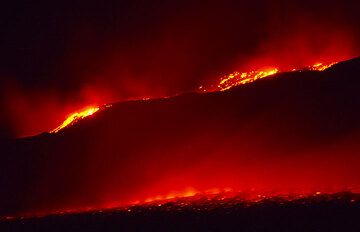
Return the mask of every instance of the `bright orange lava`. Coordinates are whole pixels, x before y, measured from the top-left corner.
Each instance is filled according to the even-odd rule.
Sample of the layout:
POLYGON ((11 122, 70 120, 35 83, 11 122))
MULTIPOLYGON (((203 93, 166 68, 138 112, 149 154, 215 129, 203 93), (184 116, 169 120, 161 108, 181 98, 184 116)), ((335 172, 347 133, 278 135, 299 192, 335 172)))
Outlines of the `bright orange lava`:
MULTIPOLYGON (((221 91, 225 91, 231 88, 236 86, 250 83, 255 81, 275 74, 281 71, 277 68, 270 68, 272 69, 267 69, 255 71, 245 72, 235 72, 221 78, 215 89, 213 87, 208 89, 201 86, 198 89, 202 92, 221 91)), ((83 111, 71 114, 60 126, 49 132, 52 133, 56 133, 64 128, 69 126, 84 118, 94 114, 101 108, 98 107, 91 107, 83 111)), ((321 63, 317 63, 313 65, 299 70, 299 71, 306 70, 319 71, 323 71, 329 68, 339 62, 333 62, 327 64, 321 63)), ((290 71, 298 71, 298 69, 293 69, 290 71)), ((143 98, 143 100, 148 100, 151 98, 143 98)), ((111 106, 110 104, 105 107, 111 106)))
POLYGON ((92 207, 68 209, 64 209, 51 212, 47 212, 25 215, 20 217, 14 216, 8 216, 0 217, 0 222, 3 220, 15 220, 19 219, 43 217, 49 215, 60 215, 84 213, 89 212, 93 213, 114 212, 125 211, 130 212, 145 209, 143 210, 150 209, 154 207, 163 207, 166 211, 186 209, 192 209, 198 211, 205 211, 225 206, 228 207, 238 205, 249 206, 262 203, 270 200, 279 204, 301 200, 302 200, 302 204, 314 202, 321 199, 326 200, 346 199, 352 204, 360 202, 360 196, 359 191, 328 192, 324 193, 319 191, 311 192, 276 193, 272 192, 264 193, 236 191, 230 188, 215 188, 204 191, 199 191, 189 187, 186 190, 166 195, 161 195, 140 201, 135 201, 131 203, 113 203, 105 205, 101 207, 92 207))
POLYGON ((154 202, 154 201, 158 201, 171 200, 176 198, 189 197, 195 196, 195 195, 200 193, 200 192, 192 188, 188 188, 184 191, 176 192, 172 192, 166 195, 159 195, 154 197, 150 197, 144 200, 146 201, 143 202, 147 203, 154 202))
POLYGON ((310 67, 309 68, 310 70, 319 71, 323 71, 329 68, 337 63, 338 62, 334 62, 326 64, 321 63, 317 63, 310 67))
MULTIPOLYGON (((190 200, 196 200, 200 198, 204 198, 211 199, 214 197, 219 197, 223 200, 236 197, 244 201, 253 202, 257 202, 264 199, 276 197, 281 197, 281 198, 290 200, 291 199, 301 198, 305 197, 322 195, 323 193, 319 191, 314 191, 290 192, 274 192, 242 191, 236 191, 231 188, 215 188, 209 189, 205 191, 200 191, 190 187, 182 191, 174 192, 164 195, 159 195, 152 197, 147 198, 144 200, 138 200, 133 202, 129 204, 122 205, 126 206, 127 205, 138 206, 150 204, 162 204, 186 199, 190 200)), ((106 208, 115 208, 120 206, 123 204, 115 204, 109 206, 106 208)), ((334 194, 335 192, 328 191, 326 194, 334 194)), ((358 191, 353 190, 352 193, 358 193, 358 191)))
POLYGON ((246 84, 268 76, 273 75, 279 72, 280 71, 276 68, 273 69, 258 71, 245 72, 241 73, 237 72, 230 74, 227 76, 221 79, 220 82, 217 87, 218 87, 220 91, 224 91, 229 89, 232 87, 243 84, 246 84))
MULTIPOLYGON (((281 70, 278 68, 263 69, 255 71, 243 72, 237 72, 231 73, 221 78, 218 83, 215 87, 205 88, 202 86, 199 87, 199 90, 203 92, 221 91, 225 91, 233 87, 240 85, 247 84, 266 77, 271 76, 280 72, 284 72, 290 70, 281 70)), ((324 71, 339 62, 326 63, 328 64, 320 63, 316 63, 313 65, 300 69, 292 69, 291 71, 301 71, 305 70, 318 71, 324 71)))
POLYGON ((71 125, 79 120, 92 115, 98 111, 99 109, 99 107, 92 107, 80 112, 76 112, 67 117, 67 118, 60 126, 49 132, 52 133, 56 133, 68 126, 71 125))

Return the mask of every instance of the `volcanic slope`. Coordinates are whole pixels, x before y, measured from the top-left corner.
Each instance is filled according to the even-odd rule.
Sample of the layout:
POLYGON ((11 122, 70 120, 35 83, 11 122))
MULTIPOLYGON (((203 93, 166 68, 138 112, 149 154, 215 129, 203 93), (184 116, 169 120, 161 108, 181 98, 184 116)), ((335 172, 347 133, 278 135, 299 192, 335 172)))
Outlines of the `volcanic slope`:
POLYGON ((92 208, 107 208, 133 202, 141 202, 151 197, 191 188, 201 192, 215 188, 268 194, 273 197, 279 194, 303 194, 319 191, 329 193, 347 190, 358 191, 360 184, 360 172, 358 168, 360 145, 360 58, 339 63, 324 71, 301 71, 280 73, 249 84, 238 86, 222 92, 202 93, 191 93, 169 98, 133 101, 117 103, 54 134, 46 133, 32 137, 1 142, 0 183, 0 216, 15 216, 45 214, 58 211, 92 208))

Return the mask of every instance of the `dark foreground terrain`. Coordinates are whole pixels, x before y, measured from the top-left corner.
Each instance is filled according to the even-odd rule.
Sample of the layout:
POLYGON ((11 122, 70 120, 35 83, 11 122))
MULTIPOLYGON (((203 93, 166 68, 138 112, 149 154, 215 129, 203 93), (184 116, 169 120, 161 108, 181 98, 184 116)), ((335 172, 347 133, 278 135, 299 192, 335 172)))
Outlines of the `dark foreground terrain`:
POLYGON ((235 197, 225 199, 220 196, 214 196, 210 198, 204 196, 185 198, 163 203, 155 202, 144 205, 112 210, 87 212, 75 214, 53 215, 40 218, 18 219, 5 220, 0 223, 0 231, 100 231, 360 231, 360 194, 339 193, 327 195, 315 195, 291 199, 287 198, 268 198, 251 202, 235 197))

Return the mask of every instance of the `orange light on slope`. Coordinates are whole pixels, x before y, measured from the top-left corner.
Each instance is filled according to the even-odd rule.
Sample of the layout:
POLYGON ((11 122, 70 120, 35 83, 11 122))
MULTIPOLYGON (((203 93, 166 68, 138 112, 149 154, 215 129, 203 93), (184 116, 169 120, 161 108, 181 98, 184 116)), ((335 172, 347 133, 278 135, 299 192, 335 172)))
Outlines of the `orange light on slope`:
MULTIPOLYGON (((337 192, 329 191, 325 193, 318 191, 314 191, 282 192, 270 192, 244 191, 234 190, 230 188, 215 188, 204 191, 196 190, 192 188, 188 188, 187 190, 180 192, 173 192, 169 194, 165 195, 160 195, 153 197, 147 198, 144 200, 138 200, 131 203, 128 205, 135 206, 141 206, 152 205, 161 206, 168 203, 175 203, 179 202, 184 205, 185 201, 187 203, 185 205, 196 204, 197 201, 207 200, 211 201, 212 200, 219 200, 224 201, 233 199, 237 199, 243 202, 250 203, 254 203, 259 202, 266 199, 277 198, 281 199, 283 201, 290 201, 307 197, 315 197, 328 194, 333 194, 337 192)), ((109 208, 114 208, 122 206, 115 204, 113 205, 107 207, 109 208)), ((352 191, 352 193, 359 193, 356 191, 352 191)), ((127 204, 123 205, 126 207, 127 204)))
POLYGON ((200 92, 204 92, 225 91, 236 86, 250 83, 263 78, 276 74, 280 72, 289 72, 309 70, 314 71, 323 71, 329 68, 338 63, 339 62, 326 63, 328 64, 320 63, 316 63, 313 65, 304 68, 298 69, 295 68, 290 70, 281 70, 277 68, 258 70, 259 71, 239 72, 235 72, 225 76, 221 78, 216 86, 209 87, 209 88, 202 86, 198 88, 200 92))
MULTIPOLYGON (((201 92, 224 91, 236 86, 250 83, 263 78, 279 73, 281 71, 277 68, 270 69, 266 69, 257 71, 243 72, 235 72, 221 78, 215 89, 212 88, 208 89, 203 86, 200 86, 199 89, 201 92)), ((99 107, 92 107, 80 112, 73 113, 59 126, 49 133, 56 133, 68 126, 71 125, 79 120, 92 115, 99 110, 99 107)), ((338 62, 333 62, 327 64, 321 63, 317 63, 313 65, 303 69, 299 69, 299 71, 303 70, 324 71, 332 66, 338 62)), ((142 100, 149 100, 152 99, 147 97, 142 100)), ((297 69, 293 69, 290 71, 298 71, 297 69)), ((106 105, 106 107, 110 107, 112 105, 106 105)))
POLYGON ((310 67, 309 68, 310 70, 317 71, 323 71, 329 68, 337 63, 338 62, 331 62, 333 63, 325 64, 321 63, 317 63, 310 67))
POLYGON ((218 87, 220 91, 224 91, 230 89, 230 88, 238 85, 245 84, 256 81, 257 80, 277 73, 280 71, 276 68, 273 69, 257 71, 244 72, 240 73, 241 72, 235 72, 228 75, 220 79, 220 83, 216 86, 218 87))
POLYGON ((61 125, 54 129, 55 130, 50 131, 50 133, 56 133, 63 129, 64 128, 70 125, 71 125, 79 120, 83 119, 84 118, 92 115, 98 111, 99 109, 99 107, 91 107, 93 108, 89 108, 83 111, 74 113, 67 117, 67 118, 61 125))
POLYGON ((144 203, 150 203, 156 201, 165 201, 172 200, 177 198, 181 198, 192 197, 200 193, 196 190, 192 188, 187 188, 186 190, 179 192, 172 192, 166 195, 159 195, 154 197, 150 197, 145 199, 144 203))

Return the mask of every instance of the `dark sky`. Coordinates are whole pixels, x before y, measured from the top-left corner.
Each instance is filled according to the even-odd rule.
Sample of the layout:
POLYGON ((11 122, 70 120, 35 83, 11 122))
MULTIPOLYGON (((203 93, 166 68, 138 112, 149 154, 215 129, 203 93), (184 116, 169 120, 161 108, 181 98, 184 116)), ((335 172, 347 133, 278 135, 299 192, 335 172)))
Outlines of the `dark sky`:
POLYGON ((359 55, 360 23, 358 18, 360 3, 353 1, 265 1, 141 1, 137 0, 119 1, 55 1, 11 1, 2 4, 0 16, 1 35, 0 40, 0 137, 8 137, 32 135, 54 128, 70 113, 85 106, 135 98, 165 96, 193 90, 198 86, 215 80, 222 74, 238 70, 246 70, 268 65, 286 68, 304 66, 320 61, 335 61, 359 55))

